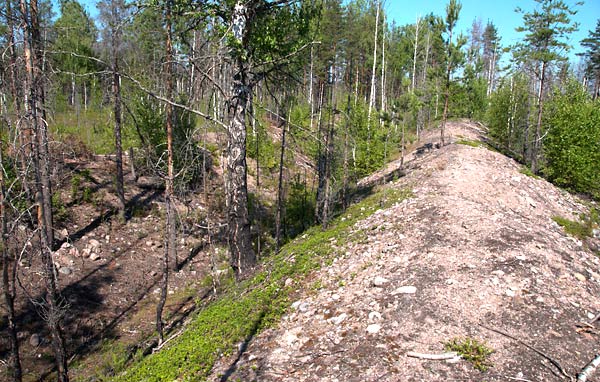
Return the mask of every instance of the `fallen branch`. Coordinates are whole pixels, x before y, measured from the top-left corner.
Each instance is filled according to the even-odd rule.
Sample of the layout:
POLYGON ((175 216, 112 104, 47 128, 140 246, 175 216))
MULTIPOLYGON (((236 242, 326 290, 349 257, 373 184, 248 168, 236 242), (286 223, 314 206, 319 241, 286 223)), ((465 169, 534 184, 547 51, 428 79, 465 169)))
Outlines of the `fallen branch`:
POLYGON ((532 350, 538 354, 543 357, 555 366, 562 374, 565 377, 572 379, 572 378, 563 368, 558 361, 555 360, 540 350, 517 338, 507 333, 500 330, 489 327, 482 324, 478 324, 482 327, 486 329, 502 335, 516 341, 522 345, 532 350))
POLYGON ((458 357, 461 357, 455 352, 450 352, 438 354, 429 354, 414 352, 409 352, 405 355, 409 357, 430 360, 445 360, 454 359, 458 357))
POLYGON ((590 377, 595 371, 598 366, 600 366, 600 354, 597 354, 594 359, 584 367, 582 371, 578 374, 577 378, 577 382, 586 382, 588 377, 590 377))

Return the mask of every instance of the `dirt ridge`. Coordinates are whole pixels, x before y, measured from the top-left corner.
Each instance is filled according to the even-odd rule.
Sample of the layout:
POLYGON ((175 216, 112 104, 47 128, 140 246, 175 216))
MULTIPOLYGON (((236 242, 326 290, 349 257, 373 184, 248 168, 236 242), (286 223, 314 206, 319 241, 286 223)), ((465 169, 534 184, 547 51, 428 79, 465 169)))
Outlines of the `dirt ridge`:
MULTIPOLYGON (((523 341, 556 361, 573 377, 600 351, 599 322, 585 329, 580 325, 600 312, 600 259, 553 221, 554 215, 574 219, 587 209, 578 199, 543 180, 524 175, 516 162, 488 148, 457 144, 458 140, 479 140, 480 126, 459 121, 446 127, 452 143, 439 149, 432 148, 407 157, 407 175, 383 187, 412 189, 414 197, 377 212, 354 226, 353 231, 363 233, 364 240, 344 244, 343 255, 311 277, 320 288, 297 284, 298 298, 277 327, 267 330, 255 337, 239 358, 232 373, 231 360, 225 358, 215 367, 213 380, 272 381, 426 381, 469 380, 504 381, 508 380, 539 381, 562 380, 560 372, 550 360, 515 340, 523 341), (437 354, 444 351, 444 343, 455 337, 467 337, 485 341, 494 352, 489 359, 494 366, 484 373, 465 361, 451 363, 406 357, 408 351, 437 354), (511 338, 489 328, 509 334, 511 338)), ((386 174, 399 169, 396 161, 372 179, 386 179, 386 174)), ((433 131, 424 141, 436 142, 433 131)))

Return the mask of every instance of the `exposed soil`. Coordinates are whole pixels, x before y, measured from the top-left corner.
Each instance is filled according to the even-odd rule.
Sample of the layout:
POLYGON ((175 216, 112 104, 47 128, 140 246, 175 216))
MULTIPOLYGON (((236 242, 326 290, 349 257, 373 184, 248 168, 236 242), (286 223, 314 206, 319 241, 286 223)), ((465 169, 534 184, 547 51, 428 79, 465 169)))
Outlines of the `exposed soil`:
MULTIPOLYGON (((143 352, 151 349, 155 325, 161 266, 164 253, 164 206, 162 181, 145 177, 136 182, 126 173, 126 199, 131 209, 126 223, 119 222, 115 215, 116 199, 112 187, 113 161, 104 156, 79 157, 56 164, 64 183, 57 187, 63 207, 57 209, 55 228, 62 247, 53 253, 65 309, 64 330, 71 362, 70 376, 75 380, 87 380, 88 376, 110 375, 112 365, 120 360, 110 359, 128 353, 118 350, 126 348, 143 352)), ((210 240, 216 247, 208 246, 207 229, 197 227, 205 223, 206 207, 201 195, 192 195, 178 206, 180 227, 177 245, 178 263, 172 270, 164 315, 168 329, 177 328, 193 310, 197 302, 210 294, 211 286, 201 285, 201 281, 215 263, 223 260, 224 250, 220 255, 213 250, 222 243, 222 234, 213 229, 210 240), (211 262, 210 249, 214 255, 211 262)), ((39 259, 25 255, 18 270, 19 281, 23 288, 17 288, 17 319, 25 381, 52 380, 53 356, 50 337, 42 320, 43 312, 39 304, 43 298, 39 259)), ((0 340, 0 358, 6 358, 9 341, 3 331, 0 340)), ((0 319, 0 329, 5 330, 5 322, 0 319)), ((213 221, 218 221, 218 215, 213 212, 213 221)))
MULTIPOLYGON (((343 255, 311 276, 312 286, 297 285, 298 298, 277 327, 265 331, 253 338, 241 355, 221 360, 215 369, 212 379, 216 381, 490 381, 545 381, 564 380, 558 365, 570 376, 574 376, 600 352, 600 322, 587 323, 600 311, 600 259, 581 242, 565 233, 551 218, 557 215, 574 220, 587 209, 577 198, 543 180, 523 175, 519 164, 490 149, 455 143, 460 138, 479 140, 480 132, 477 125, 461 121, 446 127, 452 143, 436 150, 435 145, 409 155, 405 169, 400 172, 398 160, 384 170, 363 181, 363 185, 373 185, 389 179, 392 172, 407 175, 382 187, 413 190, 414 196, 387 209, 383 209, 352 227, 364 240, 344 244, 343 255), (444 352, 444 343, 456 337, 468 337, 484 342, 494 351, 489 360, 494 365, 485 372, 478 371, 466 360, 452 363, 407 357, 407 352, 438 354, 444 352)), ((436 143, 438 132, 423 137, 425 143, 436 143)), ((598 372, 588 381, 600 381, 598 372)))

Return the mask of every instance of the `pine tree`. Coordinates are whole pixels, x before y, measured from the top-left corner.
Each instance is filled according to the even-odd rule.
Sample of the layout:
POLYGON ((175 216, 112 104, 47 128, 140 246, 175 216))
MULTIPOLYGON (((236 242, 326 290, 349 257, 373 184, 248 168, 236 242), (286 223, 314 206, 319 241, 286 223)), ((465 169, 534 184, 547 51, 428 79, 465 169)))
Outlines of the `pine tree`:
POLYGON ((581 45, 587 49, 584 55, 587 61, 586 74, 593 78, 594 82, 592 93, 592 96, 595 101, 600 95, 600 18, 596 25, 596 29, 593 31, 589 31, 589 37, 588 37, 581 41, 581 45))
POLYGON ((536 67, 536 75, 538 79, 537 98, 537 122, 531 154, 531 168, 534 173, 539 170, 538 157, 540 152, 542 135, 542 120, 544 105, 546 81, 550 65, 554 63, 566 60, 565 53, 570 49, 570 45, 565 41, 569 34, 577 30, 578 24, 572 22, 570 17, 576 14, 576 10, 568 6, 563 0, 535 0, 539 5, 536 9, 530 12, 526 12, 517 7, 516 12, 523 14, 523 26, 516 28, 517 32, 525 32, 523 42, 514 45, 514 55, 517 62, 532 61, 536 67))

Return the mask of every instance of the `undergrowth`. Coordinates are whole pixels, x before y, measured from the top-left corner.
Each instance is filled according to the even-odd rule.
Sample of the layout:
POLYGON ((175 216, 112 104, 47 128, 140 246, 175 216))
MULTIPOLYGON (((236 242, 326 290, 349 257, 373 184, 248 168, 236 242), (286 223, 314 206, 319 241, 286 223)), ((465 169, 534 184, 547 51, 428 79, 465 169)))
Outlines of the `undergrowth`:
POLYGON ((487 370, 492 365, 488 358, 494 351, 484 343, 472 338, 467 337, 463 338, 456 337, 444 344, 446 350, 454 351, 467 361, 471 362, 474 368, 482 372, 487 370))
POLYGON ((587 237, 592 237, 594 228, 600 226, 600 211, 592 207, 589 214, 581 214, 579 221, 572 220, 559 216, 553 216, 552 219, 558 224, 564 228, 565 232, 581 240, 587 237))
POLYGON ((337 254, 337 246, 341 247, 344 243, 355 239, 350 230, 354 223, 367 217, 379 209, 387 207, 411 196, 411 192, 404 190, 388 190, 378 192, 366 198, 361 202, 352 206, 344 213, 333 221, 328 229, 323 230, 319 227, 314 227, 283 247, 280 252, 266 257, 260 270, 250 279, 237 284, 229 282, 217 300, 203 308, 188 326, 184 333, 172 341, 170 345, 159 352, 144 358, 113 379, 116 382, 205 380, 209 374, 215 361, 220 357, 234 354, 241 342, 248 341, 261 330, 276 323, 289 307, 292 289, 285 286, 285 280, 290 279, 306 284, 307 275, 333 259, 337 254))

